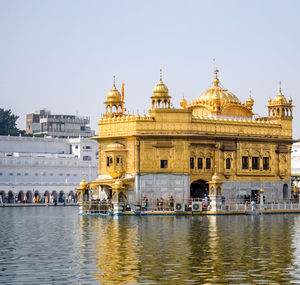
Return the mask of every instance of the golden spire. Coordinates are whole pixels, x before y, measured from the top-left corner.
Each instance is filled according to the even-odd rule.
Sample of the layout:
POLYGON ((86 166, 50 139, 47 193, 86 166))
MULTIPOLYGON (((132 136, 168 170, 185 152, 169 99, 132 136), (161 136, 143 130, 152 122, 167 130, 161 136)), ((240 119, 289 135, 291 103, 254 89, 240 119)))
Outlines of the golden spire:
POLYGON ((250 108, 251 112, 254 104, 254 101, 252 97, 251 96, 251 89, 249 92, 249 97, 246 101, 246 104, 249 110, 250 108))
POLYGON ((116 89, 115 82, 115 78, 116 76, 114 74, 113 79, 113 87, 115 87, 116 89))
POLYGON ((218 87, 219 86, 219 82, 218 75, 219 70, 216 68, 214 71, 215 75, 214 84, 214 86, 218 87))
POLYGON ((184 94, 182 94, 182 98, 180 102, 180 106, 184 109, 186 108, 187 104, 187 102, 185 98, 184 99, 184 94))
POLYGON ((279 81, 279 94, 281 95, 282 94, 281 85, 281 81, 279 81))
POLYGON ((160 82, 162 82, 162 69, 160 69, 160 82))

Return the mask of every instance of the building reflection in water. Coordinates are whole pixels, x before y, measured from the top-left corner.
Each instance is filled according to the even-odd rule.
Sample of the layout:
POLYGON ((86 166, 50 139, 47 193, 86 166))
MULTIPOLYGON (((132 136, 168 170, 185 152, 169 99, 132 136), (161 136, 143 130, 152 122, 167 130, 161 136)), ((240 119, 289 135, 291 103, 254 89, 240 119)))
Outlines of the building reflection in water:
POLYGON ((101 228, 98 234, 99 238, 95 246, 98 271, 96 274, 96 279, 100 280, 106 283, 109 282, 121 284, 136 283, 139 275, 139 261, 138 256, 139 246, 138 242, 139 242, 137 233, 138 231, 137 227, 132 227, 128 221, 120 222, 118 217, 107 220, 101 228))
MULTIPOLYGON (((265 216, 189 216, 176 216, 120 217, 80 217, 80 254, 90 263, 89 272, 102 284, 127 284, 136 283, 181 284, 188 281, 204 283, 237 283, 276 282, 300 281, 299 276, 300 251, 299 246, 294 238, 294 219, 281 215, 267 215, 265 216), (294 260, 299 263, 296 267, 294 260)), ((300 216, 295 216, 300 224, 300 216)))

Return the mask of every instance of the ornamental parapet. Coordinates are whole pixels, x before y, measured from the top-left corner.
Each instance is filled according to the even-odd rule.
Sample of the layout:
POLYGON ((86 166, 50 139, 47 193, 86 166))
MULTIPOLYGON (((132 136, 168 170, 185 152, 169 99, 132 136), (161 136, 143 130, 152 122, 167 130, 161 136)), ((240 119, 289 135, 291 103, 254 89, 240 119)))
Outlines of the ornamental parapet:
POLYGON ((156 133, 173 135, 204 134, 216 135, 216 134, 233 136, 242 135, 248 136, 292 138, 292 130, 282 128, 282 125, 276 120, 265 120, 265 118, 246 118, 219 116, 205 116, 193 117, 191 122, 185 122, 165 120, 156 120, 151 117, 145 116, 142 117, 135 115, 116 118, 104 119, 99 120, 99 137, 123 136, 156 133))

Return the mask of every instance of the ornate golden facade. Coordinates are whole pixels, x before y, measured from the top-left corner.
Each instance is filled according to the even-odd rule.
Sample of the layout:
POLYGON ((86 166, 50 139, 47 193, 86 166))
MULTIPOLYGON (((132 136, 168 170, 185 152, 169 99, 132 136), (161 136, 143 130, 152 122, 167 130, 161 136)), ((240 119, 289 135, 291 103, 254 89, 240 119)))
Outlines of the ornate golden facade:
POLYGON ((268 116, 255 118, 253 110, 254 101, 250 96, 244 104, 232 93, 220 87, 217 68, 212 86, 189 103, 183 98, 180 102, 181 108, 172 108, 171 101, 167 87, 160 76, 160 81, 154 88, 148 115, 130 115, 123 112, 123 97, 114 84, 105 101, 106 113, 99 119, 99 132, 96 138, 99 144, 99 177, 88 184, 95 197, 111 196, 115 202, 126 199, 130 202, 137 202, 145 196, 152 199, 167 198, 171 193, 177 201, 204 196, 207 192, 211 195, 223 195, 227 199, 239 198, 246 195, 252 195, 263 186, 267 200, 281 200, 290 197, 291 154, 292 136, 292 99, 287 101, 280 88, 277 97, 268 100, 268 116))

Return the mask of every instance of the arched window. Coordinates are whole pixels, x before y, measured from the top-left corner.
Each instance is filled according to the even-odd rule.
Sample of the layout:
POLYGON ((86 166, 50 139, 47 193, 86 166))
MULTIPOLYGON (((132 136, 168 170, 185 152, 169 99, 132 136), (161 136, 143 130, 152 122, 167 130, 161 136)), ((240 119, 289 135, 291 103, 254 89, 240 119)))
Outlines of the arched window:
POLYGON ((113 158, 111 156, 107 156, 107 167, 111 166, 113 163, 113 158))
POLYGON ((211 158, 206 158, 206 169, 210 169, 211 167, 211 158))
POLYGON ((231 167, 231 159, 230 158, 226 158, 226 169, 230 169, 231 167))

